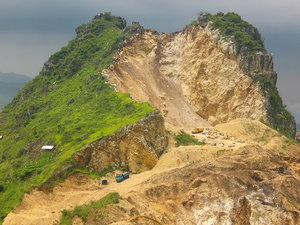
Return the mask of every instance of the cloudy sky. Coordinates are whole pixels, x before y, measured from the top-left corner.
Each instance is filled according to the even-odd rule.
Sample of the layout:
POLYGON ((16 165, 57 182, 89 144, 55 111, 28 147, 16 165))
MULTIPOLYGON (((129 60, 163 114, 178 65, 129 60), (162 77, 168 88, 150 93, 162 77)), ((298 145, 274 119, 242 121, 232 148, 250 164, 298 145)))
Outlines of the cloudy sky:
POLYGON ((173 32, 179 30, 195 18, 200 11, 206 11, 214 13, 219 11, 228 12, 234 11, 240 14, 244 19, 258 27, 265 39, 265 44, 270 53, 274 53, 275 66, 279 76, 278 86, 281 94, 289 108, 300 123, 300 90, 299 86, 300 80, 300 0, 294 0, 219 0, 100 0, 0 0, 0 72, 14 72, 33 76, 37 74, 48 57, 62 47, 75 35, 74 30, 78 25, 88 21, 99 12, 109 11, 116 15, 125 17, 128 22, 138 21, 147 28, 153 28, 161 32, 173 32))

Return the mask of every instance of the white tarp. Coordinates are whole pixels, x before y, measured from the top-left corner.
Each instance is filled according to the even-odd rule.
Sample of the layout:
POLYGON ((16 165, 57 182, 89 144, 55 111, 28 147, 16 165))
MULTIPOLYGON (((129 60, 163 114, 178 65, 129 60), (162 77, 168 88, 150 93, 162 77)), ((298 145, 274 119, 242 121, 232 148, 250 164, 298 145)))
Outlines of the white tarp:
POLYGON ((53 150, 54 148, 54 146, 52 145, 47 146, 49 145, 45 146, 41 146, 43 147, 40 149, 45 150, 53 150))

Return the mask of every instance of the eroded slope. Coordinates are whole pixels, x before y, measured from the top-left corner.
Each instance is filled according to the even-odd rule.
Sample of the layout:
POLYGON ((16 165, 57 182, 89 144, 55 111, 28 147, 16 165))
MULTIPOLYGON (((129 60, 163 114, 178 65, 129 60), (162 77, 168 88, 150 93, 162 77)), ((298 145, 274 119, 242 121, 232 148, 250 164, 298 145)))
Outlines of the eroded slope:
POLYGON ((167 122, 180 127, 208 126, 204 119, 213 124, 224 123, 236 118, 251 118, 268 122, 277 129, 285 131, 287 135, 293 136, 295 132, 295 123, 292 117, 284 108, 275 86, 277 75, 273 68, 272 56, 264 52, 257 52, 252 55, 242 55, 238 52, 234 38, 225 38, 219 30, 214 28, 211 22, 201 26, 188 26, 182 31, 170 34, 166 33, 160 34, 152 30, 148 30, 134 37, 120 50, 115 58, 115 63, 102 72, 109 77, 109 81, 115 85, 118 91, 128 93, 138 102, 149 102, 163 112, 167 122))

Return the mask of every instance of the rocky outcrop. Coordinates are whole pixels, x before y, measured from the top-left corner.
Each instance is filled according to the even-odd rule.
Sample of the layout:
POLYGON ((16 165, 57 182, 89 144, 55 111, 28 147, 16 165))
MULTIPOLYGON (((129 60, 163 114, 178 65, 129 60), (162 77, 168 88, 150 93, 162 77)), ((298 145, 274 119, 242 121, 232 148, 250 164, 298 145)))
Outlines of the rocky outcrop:
POLYGON ((254 77, 257 76, 263 76, 267 78, 269 80, 275 85, 276 85, 277 79, 277 73, 274 71, 273 66, 273 55, 261 52, 260 52, 257 53, 252 55, 246 55, 240 56, 238 57, 240 65, 244 72, 254 77))
POLYGON ((116 87, 118 91, 128 93, 138 102, 149 102, 162 111, 166 121, 176 126, 185 127, 207 126, 203 119, 207 120, 212 124, 224 123, 237 118, 250 118, 267 122, 276 128, 291 132, 287 135, 293 136, 295 123, 292 116, 286 111, 276 88, 277 73, 273 70, 273 62, 272 55, 264 52, 258 52, 252 55, 248 54, 241 54, 237 49, 234 38, 225 37, 208 22, 205 27, 201 26, 188 26, 181 32, 159 34, 153 31, 147 30, 140 34, 133 37, 119 52, 115 58, 115 63, 106 70, 102 71, 116 87))
POLYGON ((108 137, 92 143, 83 150, 74 154, 73 159, 82 167, 87 167, 93 171, 100 171, 109 167, 120 168, 125 168, 134 173, 141 172, 145 170, 152 169, 155 165, 159 157, 164 151, 168 144, 168 138, 164 126, 163 118, 159 112, 155 111, 145 118, 134 124, 124 127, 108 137))

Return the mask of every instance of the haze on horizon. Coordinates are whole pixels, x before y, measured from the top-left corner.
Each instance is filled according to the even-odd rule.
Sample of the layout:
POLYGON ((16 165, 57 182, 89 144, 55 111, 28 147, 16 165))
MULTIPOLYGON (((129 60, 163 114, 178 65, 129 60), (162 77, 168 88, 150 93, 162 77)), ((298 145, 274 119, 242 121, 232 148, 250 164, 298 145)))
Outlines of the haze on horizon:
POLYGON ((139 21, 144 27, 156 29, 160 32, 173 32, 179 30, 195 18, 200 11, 215 13, 219 11, 228 12, 234 11, 238 13, 246 20, 258 28, 265 39, 265 45, 269 52, 274 53, 275 68, 279 75, 278 86, 285 103, 300 123, 300 91, 298 87, 300 83, 300 29, 300 16, 299 12, 300 2, 296 0, 281 1, 277 0, 267 0, 263 1, 255 0, 248 1, 230 0, 225 1, 217 0, 206 1, 202 0, 190 0, 186 1, 172 0, 159 1, 155 0, 116 0, 112 1, 104 0, 43 0, 29 0, 25 1, 19 0, 1 0, 0 5, 0 72, 12 72, 34 76, 38 74, 43 64, 49 56, 58 50, 76 35, 74 31, 77 26, 90 20, 98 13, 108 11, 115 15, 124 17, 128 22, 139 21))

